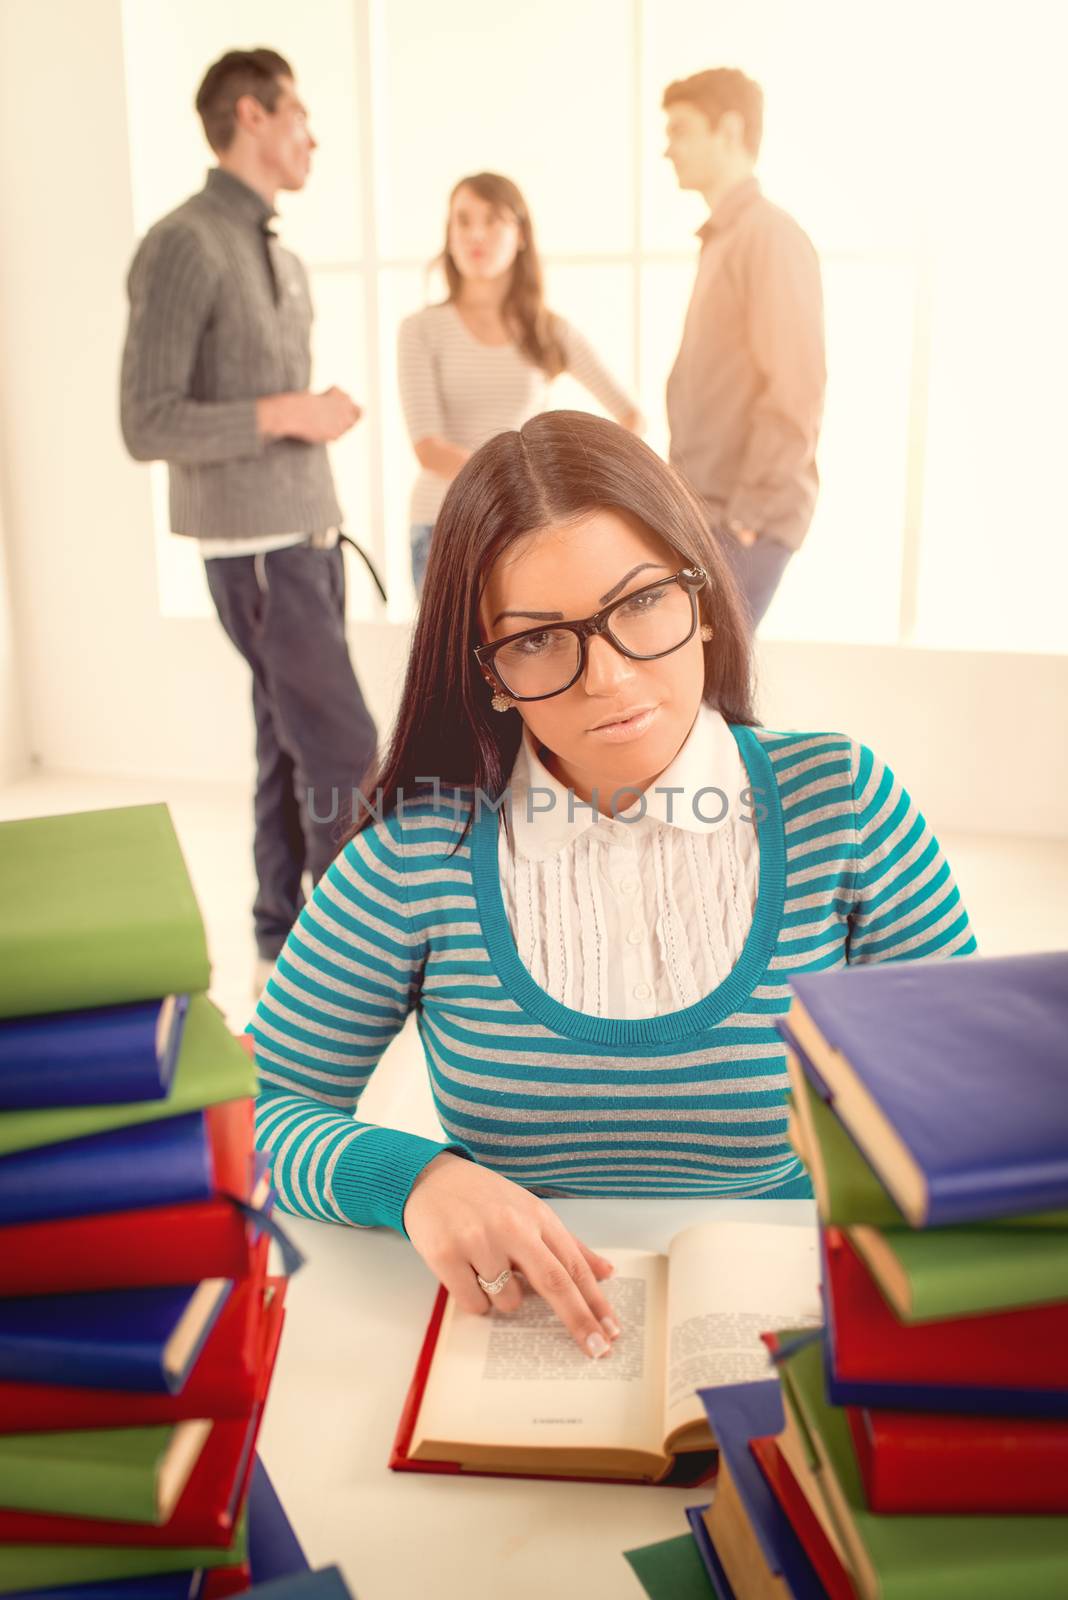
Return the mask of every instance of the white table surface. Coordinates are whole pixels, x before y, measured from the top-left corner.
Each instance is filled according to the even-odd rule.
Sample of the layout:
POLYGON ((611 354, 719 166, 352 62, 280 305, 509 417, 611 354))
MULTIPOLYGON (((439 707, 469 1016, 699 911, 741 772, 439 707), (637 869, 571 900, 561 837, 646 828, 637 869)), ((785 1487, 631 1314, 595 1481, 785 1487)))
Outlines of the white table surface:
MULTIPOLYGON (((392 1473, 386 1463, 433 1302, 436 1282, 409 1243, 388 1229, 361 1230, 281 1217, 308 1259, 289 1287, 282 1343, 259 1449, 313 1567, 338 1563, 358 1600, 523 1600, 633 1600, 643 1592, 621 1552, 687 1531, 683 1508, 709 1499, 709 1490, 392 1473)), ((662 1249, 684 1226, 717 1218, 816 1225, 812 1202, 653 1200, 554 1200, 554 1207, 573 1232, 590 1246, 662 1249)))

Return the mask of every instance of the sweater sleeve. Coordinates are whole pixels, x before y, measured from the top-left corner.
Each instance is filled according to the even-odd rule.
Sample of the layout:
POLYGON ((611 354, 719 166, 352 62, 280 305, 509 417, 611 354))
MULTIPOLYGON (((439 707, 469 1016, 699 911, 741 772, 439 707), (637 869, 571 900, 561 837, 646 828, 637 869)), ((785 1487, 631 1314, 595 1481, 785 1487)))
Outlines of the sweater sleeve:
POLYGON ((354 1119, 360 1097, 384 1051, 416 1004, 425 954, 424 943, 408 911, 402 829, 393 816, 362 830, 345 848, 320 880, 291 932, 248 1029, 254 1041, 260 1084, 256 1108, 256 1145, 271 1156, 273 1182, 282 1206, 296 1214, 362 1226, 385 1224, 404 1234, 403 1211, 413 1183, 430 1160, 447 1149, 465 1155, 463 1148, 354 1119))
POLYGON ((200 341, 213 312, 216 276, 196 235, 186 229, 170 227, 151 230, 138 250, 128 275, 129 319, 121 372, 120 409, 123 436, 130 454, 139 461, 164 460, 178 464, 209 464, 259 456, 266 443, 257 426, 255 398, 206 403, 192 398, 191 391, 200 341))
POLYGON ((403 319, 398 332, 398 378, 402 407, 409 436, 413 445, 424 439, 432 437, 445 438, 445 427, 439 391, 436 358, 430 342, 427 318, 421 312, 403 319))
POLYGON ((566 361, 566 370, 594 396, 617 421, 638 410, 638 404, 615 379, 584 335, 565 319, 559 317, 557 326, 566 361))
POLYGON ((849 917, 848 963, 863 964, 895 960, 934 959, 976 953, 977 943, 949 865, 933 832, 910 796, 892 772, 866 745, 853 743, 851 773, 856 825, 856 860, 853 907, 849 917))

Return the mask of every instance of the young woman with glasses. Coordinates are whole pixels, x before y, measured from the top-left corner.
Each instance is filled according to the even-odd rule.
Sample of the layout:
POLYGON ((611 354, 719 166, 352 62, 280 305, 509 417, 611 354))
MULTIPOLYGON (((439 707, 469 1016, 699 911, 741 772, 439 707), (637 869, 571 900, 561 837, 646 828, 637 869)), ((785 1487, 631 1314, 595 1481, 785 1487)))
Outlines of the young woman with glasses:
POLYGON ((262 1084, 256 1123, 283 1203, 298 1213, 362 1225, 386 1224, 405 1234, 464 1309, 516 1308, 520 1272, 590 1355, 605 1354, 616 1329, 600 1285, 610 1268, 565 1228, 548 1202, 554 1196, 808 1196, 808 1182, 786 1138, 784 1054, 772 1021, 788 1009, 790 975, 805 968, 972 953, 976 945, 945 857, 905 789, 867 747, 838 732, 765 730, 753 714, 749 637, 737 590, 690 490, 650 449, 620 428, 581 413, 555 412, 491 440, 461 470, 443 505, 395 731, 371 805, 299 918, 251 1025, 262 1084), (352 1120, 361 1094, 386 1046, 414 1009, 445 1143, 352 1120))
POLYGON ((547 407, 551 380, 566 370, 623 425, 639 431, 643 423, 636 404, 616 382, 580 330, 545 306, 541 270, 530 214, 518 186, 499 174, 481 173, 460 180, 450 196, 444 248, 440 259, 448 287, 448 298, 403 320, 398 335, 398 376, 406 424, 421 470, 412 491, 410 536, 413 583, 421 595, 431 536, 447 487, 473 452, 498 432, 516 428, 547 407))

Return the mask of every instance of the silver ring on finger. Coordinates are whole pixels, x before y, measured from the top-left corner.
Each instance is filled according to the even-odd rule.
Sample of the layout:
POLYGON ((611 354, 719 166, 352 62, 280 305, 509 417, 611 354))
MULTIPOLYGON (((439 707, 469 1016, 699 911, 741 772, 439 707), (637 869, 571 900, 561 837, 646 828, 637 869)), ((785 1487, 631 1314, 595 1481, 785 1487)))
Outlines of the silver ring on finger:
POLYGON ((495 1296, 501 1293, 513 1275, 512 1269, 506 1267, 494 1280, 487 1280, 476 1272, 476 1278, 479 1285, 488 1296, 495 1296))

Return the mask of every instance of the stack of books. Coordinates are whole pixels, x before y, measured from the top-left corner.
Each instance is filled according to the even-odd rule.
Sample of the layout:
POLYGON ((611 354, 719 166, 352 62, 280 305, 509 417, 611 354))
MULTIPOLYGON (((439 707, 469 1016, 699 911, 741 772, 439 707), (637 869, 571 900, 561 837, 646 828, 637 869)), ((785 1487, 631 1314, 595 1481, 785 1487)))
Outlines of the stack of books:
POLYGON ((267 1276, 269 1177, 253 1146, 254 1065, 207 997, 210 968, 201 918, 166 806, 144 806, 0 824, 0 1595, 50 1592, 91 1595, 228 1596, 248 1588, 246 1495, 283 1318, 284 1282, 267 1276))
POLYGON ((1010 1594, 1048 1600, 1068 1593, 1068 954, 1054 953, 1007 958, 905 963, 797 976, 783 1035, 788 1045, 792 1140, 811 1172, 820 1220, 825 1324, 817 1333, 786 1328, 766 1336, 780 1379, 702 1392, 721 1453, 714 1503, 689 1515, 711 1587, 719 1596, 849 1600, 990 1600, 1010 1594))

